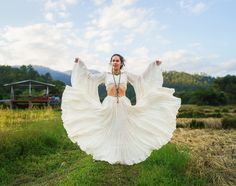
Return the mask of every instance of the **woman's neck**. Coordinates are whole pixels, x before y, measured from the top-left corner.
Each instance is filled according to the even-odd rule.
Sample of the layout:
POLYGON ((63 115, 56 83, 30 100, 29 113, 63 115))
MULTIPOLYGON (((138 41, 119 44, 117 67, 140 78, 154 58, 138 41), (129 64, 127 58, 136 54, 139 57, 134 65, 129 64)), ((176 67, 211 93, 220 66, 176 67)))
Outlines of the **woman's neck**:
POLYGON ((112 73, 116 75, 120 74, 120 69, 114 69, 113 67, 112 72, 112 73))

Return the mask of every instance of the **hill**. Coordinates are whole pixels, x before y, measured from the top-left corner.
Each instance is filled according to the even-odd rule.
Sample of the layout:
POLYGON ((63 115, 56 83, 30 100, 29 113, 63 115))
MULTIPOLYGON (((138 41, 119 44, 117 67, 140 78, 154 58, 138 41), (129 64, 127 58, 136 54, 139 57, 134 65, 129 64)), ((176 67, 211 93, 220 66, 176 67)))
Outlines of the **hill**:
MULTIPOLYGON (((182 99, 182 104, 196 104, 217 105, 232 104, 236 103, 236 76, 226 75, 228 76, 214 78, 203 73, 199 74, 190 74, 185 72, 169 71, 164 71, 163 74, 164 80, 163 87, 174 88, 175 90, 174 95, 182 99)), ((19 67, 4 66, 0 66, 0 72, 1 76, 0 81, 0 86, 3 86, 3 84, 21 80, 30 79, 42 81, 57 84, 56 88, 50 93, 52 93, 61 96, 64 89, 65 85, 70 85, 70 77, 71 71, 61 72, 42 66, 23 65, 19 67)), ((126 95, 131 100, 132 104, 135 104, 135 94, 132 86, 129 83, 126 95)), ((103 84, 98 87, 101 101, 105 98, 106 94, 106 90, 104 84, 103 84)), ((3 98, 7 99, 9 96, 9 86, 7 90, 4 86, 0 91, 0 99, 3 98)), ((98 71, 91 69, 89 70, 93 73, 98 73, 98 71)))
POLYGON ((63 72, 57 71, 44 66, 34 65, 33 64, 33 68, 41 75, 43 75, 47 73, 50 73, 51 77, 55 80, 58 80, 63 82, 68 85, 70 84, 70 77, 71 71, 63 72))
MULTIPOLYGON (((181 91, 196 90, 200 88, 206 88, 210 86, 211 86, 215 79, 214 77, 208 76, 205 74, 190 74, 185 72, 171 71, 164 71, 163 74, 164 79, 164 83, 163 86, 173 88, 177 89, 175 90, 177 91, 181 91)), ((43 66, 33 65, 33 67, 39 74, 43 74, 50 73, 53 79, 63 81, 65 84, 70 85, 70 80, 71 70, 63 72, 57 71, 43 66)), ((98 71, 91 69, 89 70, 93 73, 99 73, 98 71)))
POLYGON ((185 72, 169 71, 164 71, 163 74, 164 80, 164 84, 163 86, 175 88, 175 89, 177 92, 184 91, 194 91, 200 89, 207 89, 212 86, 212 85, 215 80, 215 78, 207 75, 205 74, 190 74, 185 72))
MULTIPOLYGON (((67 85, 71 85, 70 79, 72 70, 65 71, 63 72, 54 70, 50 68, 44 66, 34 65, 33 66, 33 67, 39 74, 44 75, 47 73, 50 73, 51 77, 55 80, 58 80, 63 82, 67 85)), ((93 73, 98 73, 98 71, 90 69, 92 70, 89 70, 93 73)))

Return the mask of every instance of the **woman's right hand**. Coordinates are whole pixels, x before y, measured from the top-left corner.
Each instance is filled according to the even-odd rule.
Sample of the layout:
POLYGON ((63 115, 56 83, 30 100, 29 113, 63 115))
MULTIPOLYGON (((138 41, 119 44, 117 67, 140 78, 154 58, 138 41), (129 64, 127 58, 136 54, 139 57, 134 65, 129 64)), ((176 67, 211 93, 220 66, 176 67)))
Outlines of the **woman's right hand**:
POLYGON ((78 58, 75 58, 75 61, 73 62, 78 63, 80 62, 80 58, 76 57, 78 58))
POLYGON ((158 59, 154 62, 156 62, 156 65, 160 65, 162 62, 162 61, 158 59))

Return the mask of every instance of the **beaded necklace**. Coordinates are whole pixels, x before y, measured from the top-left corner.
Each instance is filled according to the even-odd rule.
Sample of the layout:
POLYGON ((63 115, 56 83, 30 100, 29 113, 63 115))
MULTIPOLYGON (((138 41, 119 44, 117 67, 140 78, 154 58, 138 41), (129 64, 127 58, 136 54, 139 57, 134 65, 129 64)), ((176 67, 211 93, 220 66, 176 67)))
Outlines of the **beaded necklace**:
POLYGON ((119 93, 119 89, 121 76, 121 72, 119 75, 119 81, 117 86, 117 84, 113 73, 112 72, 114 82, 115 84, 116 91, 117 103, 119 103, 119 97, 118 99, 119 93))

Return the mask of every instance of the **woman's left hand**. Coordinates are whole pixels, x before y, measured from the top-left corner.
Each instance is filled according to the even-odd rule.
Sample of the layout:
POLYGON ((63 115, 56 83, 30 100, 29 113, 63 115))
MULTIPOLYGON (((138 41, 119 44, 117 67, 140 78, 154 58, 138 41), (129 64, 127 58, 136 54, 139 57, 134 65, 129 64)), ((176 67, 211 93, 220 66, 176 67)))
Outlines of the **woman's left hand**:
POLYGON ((159 60, 158 60, 154 61, 156 62, 156 65, 159 65, 163 62, 159 60))

